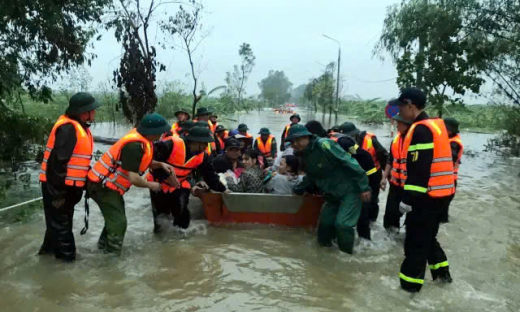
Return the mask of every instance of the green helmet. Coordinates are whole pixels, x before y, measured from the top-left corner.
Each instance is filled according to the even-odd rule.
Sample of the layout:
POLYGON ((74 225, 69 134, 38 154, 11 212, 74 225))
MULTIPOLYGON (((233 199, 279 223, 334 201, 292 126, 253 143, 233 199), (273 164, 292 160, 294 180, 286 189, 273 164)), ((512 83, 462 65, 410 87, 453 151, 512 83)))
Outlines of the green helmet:
POLYGON ((413 121, 405 119, 399 114, 396 114, 395 116, 390 119, 392 119, 405 124, 409 125, 413 124, 413 121))
POLYGON ((209 109, 205 107, 201 107, 197 109, 196 117, 197 116, 204 115, 209 115, 212 113, 208 110, 209 109))
POLYGON ((196 142, 207 143, 214 142, 214 139, 212 135, 210 130, 208 128, 197 126, 195 126, 189 130, 189 134, 185 137, 183 138, 187 141, 192 142, 196 142))
POLYGON ((299 137, 307 136, 311 136, 314 134, 310 133, 306 127, 300 124, 297 124, 290 127, 287 138, 284 140, 290 142, 299 137))
POLYGON ((454 118, 449 117, 444 119, 444 122, 446 126, 447 130, 455 134, 457 134, 460 132, 459 129, 459 122, 454 118))
POLYGON ((350 122, 346 122, 341 125, 340 125, 339 129, 341 133, 351 136, 352 135, 358 134, 360 131, 353 123, 350 122))
POLYGON ((237 129, 240 132, 245 132, 249 130, 249 129, 246 124, 240 124, 237 129))
POLYGON ((95 98, 89 93, 83 92, 79 92, 72 96, 69 101, 69 105, 65 113, 70 116, 71 115, 76 115, 94 110, 101 106, 101 103, 97 102, 95 98))
POLYGON ((258 134, 263 135, 269 135, 271 134, 269 129, 265 127, 263 128, 261 128, 258 134))
POLYGON ((171 127, 168 123, 166 119, 162 116, 156 113, 150 113, 143 117, 142 121, 137 128, 137 131, 142 135, 157 135, 168 132, 171 127))

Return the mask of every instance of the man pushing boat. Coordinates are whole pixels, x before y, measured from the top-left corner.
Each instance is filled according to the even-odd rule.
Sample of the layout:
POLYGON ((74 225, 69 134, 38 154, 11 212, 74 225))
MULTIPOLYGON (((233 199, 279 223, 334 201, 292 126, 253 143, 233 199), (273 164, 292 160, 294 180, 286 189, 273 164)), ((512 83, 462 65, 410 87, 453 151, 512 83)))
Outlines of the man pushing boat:
POLYGON ((367 176, 365 170, 333 140, 315 137, 304 125, 293 125, 290 129, 286 141, 290 141, 293 148, 302 154, 306 169, 306 174, 301 182, 296 187, 294 192, 299 195, 304 194, 308 188, 315 186, 324 193, 325 202, 320 215, 318 227, 318 243, 323 246, 331 246, 333 238, 337 237, 339 250, 352 254, 355 236, 354 227, 357 223, 361 212, 362 201, 369 201, 371 194, 367 176))
POLYGON ((173 166, 177 178, 181 187, 176 187, 166 183, 170 173, 160 170, 153 170, 147 177, 148 181, 156 181, 161 183, 161 192, 150 192, 151 196, 152 209, 154 218, 154 232, 159 234, 163 229, 163 223, 158 220, 163 219, 168 219, 172 214, 173 218, 173 225, 185 229, 189 227, 190 221, 190 214, 187 207, 192 186, 188 180, 191 173, 194 169, 199 169, 205 183, 199 183, 205 188, 210 188, 218 192, 222 192, 227 191, 225 187, 220 181, 212 166, 211 159, 206 152, 208 144, 214 141, 211 131, 205 127, 195 126, 189 130, 189 134, 184 137, 169 137, 165 140, 154 143, 154 160, 159 160, 173 166))

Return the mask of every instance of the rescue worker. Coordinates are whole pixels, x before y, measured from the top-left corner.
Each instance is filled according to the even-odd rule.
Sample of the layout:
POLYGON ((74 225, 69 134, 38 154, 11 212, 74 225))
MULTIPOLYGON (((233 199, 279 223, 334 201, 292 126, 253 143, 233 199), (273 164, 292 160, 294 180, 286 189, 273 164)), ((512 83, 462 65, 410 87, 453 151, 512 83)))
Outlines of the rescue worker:
POLYGON ((95 110, 101 105, 91 94, 80 92, 70 98, 68 107, 64 115, 60 116, 53 127, 48 139, 39 176, 43 200, 46 229, 43 243, 39 251, 39 255, 48 254, 54 254, 57 259, 69 262, 75 261, 76 255, 76 249, 74 237, 72 230, 73 224, 74 207, 81 200, 86 183, 93 151, 93 138, 89 129, 91 123, 95 117, 95 110))
POLYGON ((286 126, 282 134, 281 139, 280 151, 284 151, 285 149, 285 142, 286 138, 288 135, 289 128, 293 125, 298 124, 301 120, 299 114, 292 114, 290 118, 291 124, 287 125, 286 126))
MULTIPOLYGON (((206 152, 209 156, 215 156, 217 147, 215 142, 214 140, 210 142, 208 142, 206 152)), ((197 121, 193 126, 202 127, 210 130, 212 137, 214 135, 213 132, 211 132, 211 123, 207 123, 204 121, 197 121)))
POLYGON ((176 112, 175 113, 175 117, 177 118, 177 122, 172 125, 171 132, 173 136, 178 135, 180 134, 180 130, 185 123, 190 120, 190 114, 186 111, 182 109, 176 112))
POLYGON ((211 123, 211 130, 214 134, 216 131, 216 129, 218 125, 218 115, 211 113, 209 119, 211 123))
POLYGON ((327 131, 327 134, 330 136, 334 134, 339 133, 339 125, 335 125, 327 131))
POLYGON ((225 145, 225 153, 217 156, 213 161, 214 170, 218 173, 225 173, 229 171, 237 172, 237 169, 243 167, 240 161, 241 154, 240 149, 240 143, 236 138, 231 137, 226 140, 225 145))
POLYGON ((185 122, 179 130, 180 137, 184 137, 188 135, 189 134, 189 130, 197 124, 194 121, 190 120, 189 120, 185 122))
POLYGON ((201 107, 197 109, 196 117, 194 120, 195 122, 202 121, 207 122, 210 126, 211 127, 212 125, 210 119, 211 112, 205 107, 201 107))
POLYGON ((202 185, 218 192, 223 192, 227 189, 220 181, 218 176, 213 169, 211 158, 205 152, 207 144, 214 140, 210 130, 203 127, 196 126, 191 128, 188 135, 182 138, 178 138, 170 137, 165 140, 154 143, 154 160, 158 162, 163 162, 170 165, 174 168, 175 174, 180 184, 179 188, 166 183, 170 173, 163 170, 164 169, 152 170, 147 176, 147 180, 161 182, 161 192, 150 192, 154 222, 154 233, 160 233, 163 229, 164 223, 159 220, 166 220, 173 215, 173 225, 185 229, 189 227, 190 221, 190 214, 188 207, 191 185, 189 181, 190 174, 193 170, 198 169, 204 181, 202 185))
POLYGON ((229 131, 222 125, 218 125, 216 128, 214 138, 215 138, 216 148, 217 155, 223 154, 225 151, 225 141, 228 137, 229 135, 229 131))
POLYGON ((247 125, 245 124, 240 124, 237 129, 238 133, 246 138, 246 144, 244 149, 247 149, 252 148, 253 144, 253 137, 248 131, 249 129, 247 125))
MULTIPOLYGON (((388 156, 388 152, 380 143, 375 135, 365 131, 361 132, 353 123, 345 122, 340 127, 340 132, 353 138, 359 146, 370 153, 372 157, 377 170, 376 176, 379 180, 378 185, 382 178, 382 172, 386 164, 388 156)), ((379 212, 379 188, 376 189, 371 198, 372 201, 370 213, 370 218, 372 222, 376 222, 379 212)))
POLYGON ((164 133, 170 130, 168 123, 161 115, 153 113, 145 116, 138 127, 131 130, 110 148, 91 169, 88 174, 89 181, 87 185, 88 193, 98 205, 105 221, 105 225, 98 242, 98 248, 106 253, 114 253, 118 255, 121 253, 123 242, 127 227, 127 221, 125 213, 125 204, 123 196, 132 186, 149 189, 156 192, 161 191, 161 185, 156 182, 150 182, 140 177, 149 168, 156 169, 160 168, 172 173, 168 182, 177 187, 179 183, 175 177, 174 168, 170 165, 153 160, 153 142, 159 140, 164 133))
POLYGON ((390 232, 398 232, 400 227, 400 219, 402 214, 399 210, 399 205, 402 199, 404 184, 406 180, 406 154, 402 151, 405 136, 412 122, 403 118, 398 114, 391 118, 396 121, 398 133, 391 143, 390 152, 381 183, 381 189, 385 192, 388 180, 390 182, 390 186, 387 199, 383 224, 385 229, 390 232))
POLYGON ((277 146, 275 137, 271 134, 269 129, 264 127, 265 128, 261 128, 259 133, 257 133, 261 135, 255 141, 253 148, 257 150, 264 155, 270 166, 273 162, 277 155, 277 146))
POLYGON ((323 246, 331 246, 333 239, 337 237, 338 246, 342 252, 353 253, 355 234, 353 227, 357 224, 361 210, 361 200, 370 201, 370 189, 365 171, 361 168, 357 162, 334 141, 315 136, 302 125, 294 125, 289 130, 287 140, 296 151, 300 152, 306 165, 305 170, 306 174, 303 179, 295 188, 295 194, 301 195, 315 186, 324 194, 325 202, 320 214, 318 229, 318 243, 323 246))
MULTIPOLYGON (((464 146, 460 137, 459 132, 459 122, 454 118, 445 118, 444 121, 448 132, 450 145, 452 153, 453 164, 454 168, 455 190, 456 191, 458 180, 458 173, 461 162, 461 159, 463 154, 464 146)), ((455 195, 455 194, 451 195, 448 203, 443 212, 441 219, 441 223, 449 223, 449 207, 455 195)))
MULTIPOLYGON (((330 139, 338 143, 342 147, 344 151, 350 154, 358 163, 365 172, 369 180, 369 184, 371 189, 379 188, 379 180, 375 177, 376 169, 371 156, 368 152, 360 148, 353 139, 345 135, 339 133, 335 133, 330 135, 330 139)), ((359 237, 369 240, 371 240, 370 217, 369 213, 370 213, 371 202, 362 202, 361 213, 356 227, 359 237)), ((305 126, 310 132, 320 137, 325 138, 329 136, 319 121, 309 121, 305 126)))
POLYGON ((407 120, 414 120, 403 141, 403 151, 406 155, 406 168, 407 174, 400 209, 401 213, 407 213, 405 222, 406 230, 404 249, 405 257, 399 274, 401 287, 408 292, 419 292, 424 282, 425 267, 428 262, 433 279, 446 283, 452 282, 447 258, 436 237, 438 232, 442 211, 455 189, 454 184, 453 165, 447 129, 442 119, 436 118, 430 119, 428 115, 424 110, 426 105, 426 94, 419 89, 415 88, 406 88, 402 92, 397 101, 392 104, 399 106, 400 115, 407 120))

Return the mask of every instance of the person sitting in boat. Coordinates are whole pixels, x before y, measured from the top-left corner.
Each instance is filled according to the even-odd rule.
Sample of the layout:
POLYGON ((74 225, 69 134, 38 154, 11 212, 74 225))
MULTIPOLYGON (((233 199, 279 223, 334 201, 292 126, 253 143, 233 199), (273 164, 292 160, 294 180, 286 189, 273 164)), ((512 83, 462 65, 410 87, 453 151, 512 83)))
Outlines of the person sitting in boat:
POLYGON ((269 129, 265 127, 261 128, 259 134, 261 135, 254 142, 254 148, 261 152, 266 159, 269 165, 272 165, 277 155, 277 145, 275 137, 271 134, 269 129))
POLYGON ((227 184, 228 189, 233 192, 244 193, 262 193, 264 184, 263 182, 264 178, 264 174, 262 169, 260 167, 259 158, 261 157, 261 153, 256 150, 252 149, 248 149, 243 156, 243 162, 245 170, 241 175, 237 184, 233 179, 229 177, 226 178, 227 184))
POLYGON ((213 161, 213 166, 216 172, 224 174, 224 173, 231 172, 238 178, 244 170, 243 166, 240 160, 241 155, 240 146, 240 142, 234 138, 228 138, 225 143, 225 153, 216 157, 213 161))
POLYGON ((243 139, 245 143, 245 148, 247 149, 252 148, 253 144, 253 137, 248 131, 249 129, 246 124, 240 124, 236 130, 238 131, 232 135, 237 139, 243 139))
POLYGON ((366 173, 360 166, 356 160, 343 150, 339 144, 330 139, 320 138, 314 135, 303 125, 294 125, 289 130, 289 134, 286 140, 291 142, 294 149, 302 154, 306 173, 302 180, 294 189, 295 194, 302 195, 310 188, 316 187, 323 193, 325 202, 320 214, 318 229, 318 243, 323 246, 332 246, 332 240, 336 238, 340 250, 347 253, 353 253, 355 234, 354 227, 357 223, 361 212, 362 201, 369 201, 371 194, 366 173))
POLYGON ((293 155, 283 156, 280 165, 277 171, 270 173, 270 178, 265 186, 265 191, 268 193, 282 195, 291 195, 295 186, 301 181, 301 176, 299 176, 299 158, 293 155))
POLYGON ((198 169, 205 183, 201 185, 219 192, 225 192, 226 188, 220 181, 212 166, 211 159, 205 152, 208 143, 214 140, 209 128, 196 126, 191 128, 188 135, 182 138, 169 137, 168 139, 154 143, 154 160, 164 162, 169 165, 173 166, 177 178, 181 187, 173 187, 165 181, 170 175, 163 170, 153 170, 147 177, 147 181, 152 181, 161 182, 161 191, 157 192, 150 192, 154 222, 154 232, 158 233, 162 231, 164 226, 160 219, 167 219, 173 215, 173 225, 185 229, 189 227, 190 221, 190 214, 188 208, 187 209, 191 187, 188 178, 193 170, 198 169))

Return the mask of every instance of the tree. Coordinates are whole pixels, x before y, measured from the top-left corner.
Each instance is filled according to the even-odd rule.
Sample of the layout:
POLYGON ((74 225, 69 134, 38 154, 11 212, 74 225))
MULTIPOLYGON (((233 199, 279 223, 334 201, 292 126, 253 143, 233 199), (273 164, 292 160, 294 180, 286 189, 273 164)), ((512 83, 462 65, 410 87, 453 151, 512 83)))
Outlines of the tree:
POLYGON ((262 80, 259 84, 261 91, 261 97, 267 101, 268 101, 270 106, 272 107, 283 104, 290 99, 290 93, 292 84, 289 80, 285 75, 283 71, 276 71, 270 70, 267 77, 262 80))
MULTIPOLYGON (((484 67, 484 59, 479 51, 473 50, 474 38, 464 31, 464 19, 466 11, 460 3, 468 3, 474 0, 405 0, 402 4, 390 7, 384 22, 383 31, 374 52, 382 56, 384 52, 389 52, 398 72, 397 84, 402 88, 408 86, 414 85, 426 91, 429 96, 429 102, 436 106, 440 117, 442 115, 443 103, 451 98, 446 93, 451 89, 455 95, 464 96, 468 90, 477 94, 484 80, 480 75, 484 67)), ((460 97, 452 100, 459 101, 460 97)))
POLYGON ((239 49, 239 55, 241 58, 241 65, 234 65, 234 69, 233 73, 227 72, 226 75, 227 91, 231 97, 232 100, 237 102, 236 106, 242 109, 248 110, 247 106, 243 104, 243 97, 245 94, 245 85, 254 66, 256 57, 254 55, 250 45, 244 42, 239 49))
POLYGON ((104 12, 104 8, 110 4, 110 0, 73 0, 64 5, 61 1, 45 0, 22 0, 18 1, 2 1, 0 13, 0 106, 3 106, 1 99, 20 88, 25 88, 32 97, 47 101, 51 99, 51 90, 45 84, 51 81, 56 81, 60 73, 67 70, 76 65, 89 64, 96 55, 86 52, 90 39, 96 34, 96 24, 101 22, 101 18, 104 12))
POLYGON ((150 5, 142 9, 140 1, 119 0, 119 6, 112 20, 107 23, 106 28, 115 28, 115 36, 118 42, 122 43, 124 50, 119 69, 114 71, 114 82, 119 89, 120 101, 124 116, 132 123, 138 124, 143 117, 148 113, 154 111, 157 104, 156 87, 156 76, 157 66, 161 72, 166 69, 164 65, 158 62, 155 47, 150 44, 149 37, 149 31, 150 23, 155 12, 160 6, 171 2, 167 2, 151 0, 150 5))
POLYGON ((313 78, 306 86, 304 93, 304 98, 313 105, 314 111, 315 114, 317 111, 317 99, 315 95, 315 89, 318 82, 316 78, 313 78))
POLYGON ((203 6, 194 0, 190 0, 191 7, 191 11, 187 11, 181 5, 179 10, 175 16, 169 18, 168 22, 162 23, 161 28, 170 35, 179 37, 181 41, 181 47, 187 54, 190 65, 193 83, 192 96, 193 94, 192 114, 195 115, 197 103, 202 99, 202 94, 197 95, 197 91, 199 74, 195 72, 194 58, 194 54, 201 43, 207 35, 201 34, 202 26, 201 22, 203 6))

